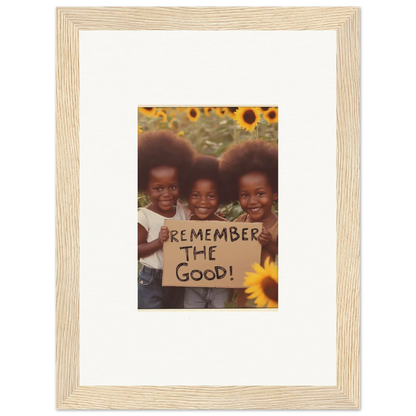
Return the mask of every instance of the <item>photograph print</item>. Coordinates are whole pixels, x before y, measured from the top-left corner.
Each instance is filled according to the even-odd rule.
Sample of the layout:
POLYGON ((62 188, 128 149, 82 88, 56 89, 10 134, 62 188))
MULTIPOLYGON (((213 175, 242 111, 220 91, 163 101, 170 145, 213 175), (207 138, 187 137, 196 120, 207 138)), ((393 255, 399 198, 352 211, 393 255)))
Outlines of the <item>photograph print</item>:
POLYGON ((278 106, 270 107, 138 107, 138 278, 137 289, 138 309, 175 309, 278 308, 278 106))

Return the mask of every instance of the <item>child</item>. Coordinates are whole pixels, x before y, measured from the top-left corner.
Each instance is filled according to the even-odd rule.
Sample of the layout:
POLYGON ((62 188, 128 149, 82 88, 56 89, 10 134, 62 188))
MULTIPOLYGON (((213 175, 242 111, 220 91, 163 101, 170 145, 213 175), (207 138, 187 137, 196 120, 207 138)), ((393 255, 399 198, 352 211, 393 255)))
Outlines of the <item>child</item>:
MULTIPOLYGON (((196 157, 190 176, 190 180, 187 187, 188 201, 188 207, 192 213, 191 220, 208 221, 226 221, 225 219, 215 214, 223 197, 223 192, 219 178, 219 162, 214 156, 200 156, 196 157)), ((184 308, 194 309, 205 308, 224 308, 225 302, 229 301, 230 289, 226 288, 213 288, 189 287, 185 288, 184 303, 184 308)))
MULTIPOLYGON (((272 211, 272 206, 278 197, 278 150, 277 146, 263 140, 248 140, 231 147, 222 155, 220 166, 221 175, 227 186, 228 195, 231 200, 239 200, 241 207, 245 212, 235 221, 240 222, 263 222, 263 229, 259 236, 258 240, 262 246, 261 253, 261 266, 269 256, 273 262, 278 252, 278 218, 272 211)), ((247 294, 240 288, 237 292, 237 303, 239 307, 247 306, 247 294)))
POLYGON ((143 267, 139 272, 138 291, 138 308, 142 309, 159 308, 183 308, 183 289, 174 287, 162 287, 163 259, 163 243, 169 238, 169 230, 164 225, 165 218, 180 220, 187 220, 187 215, 184 206, 177 204, 182 184, 192 165, 194 151, 190 143, 183 138, 177 137, 172 131, 162 130, 142 134, 138 140, 138 190, 146 193, 151 202, 147 207, 138 210, 138 256, 143 267))

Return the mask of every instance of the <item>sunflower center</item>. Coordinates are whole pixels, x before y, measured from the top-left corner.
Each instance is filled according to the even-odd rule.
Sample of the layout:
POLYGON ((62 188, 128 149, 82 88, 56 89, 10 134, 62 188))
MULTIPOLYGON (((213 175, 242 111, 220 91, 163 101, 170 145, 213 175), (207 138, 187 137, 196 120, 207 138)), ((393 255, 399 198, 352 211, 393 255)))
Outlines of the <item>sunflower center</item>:
POLYGON ((196 117, 197 113, 196 114, 196 110, 192 109, 190 112, 191 117, 196 117))
POLYGON ((255 122, 256 118, 256 116, 253 110, 248 110, 244 112, 243 117, 244 121, 248 124, 252 124, 255 122))
POLYGON ((232 113, 233 113, 239 108, 237 107, 228 107, 229 111, 232 113))
POLYGON ((262 107, 260 108, 264 111, 266 111, 270 108, 268 107, 262 107))
POLYGON ((145 110, 150 111, 154 109, 150 107, 144 107, 145 110))
POLYGON ((277 118, 276 117, 276 113, 275 111, 271 111, 268 115, 270 118, 271 119, 277 118))
POLYGON ((278 284, 275 280, 270 277, 267 277, 263 279, 262 283, 261 283, 264 294, 270 299, 277 302, 278 300, 278 284))

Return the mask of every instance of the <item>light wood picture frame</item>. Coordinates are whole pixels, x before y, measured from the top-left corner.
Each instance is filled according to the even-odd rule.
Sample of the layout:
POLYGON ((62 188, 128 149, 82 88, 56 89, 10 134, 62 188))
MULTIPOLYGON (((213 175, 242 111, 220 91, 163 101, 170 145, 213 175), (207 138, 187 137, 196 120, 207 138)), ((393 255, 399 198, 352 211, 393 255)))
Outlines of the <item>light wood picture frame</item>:
POLYGON ((360 405, 360 153, 360 13, 358 8, 347 7, 343 8, 234 8, 57 8, 56 13, 57 24, 56 39, 57 48, 56 61, 56 272, 56 404, 58 409, 358 409, 360 405), (80 386, 79 352, 79 283, 80 261, 79 226, 79 90, 79 34, 81 30, 323 30, 337 31, 337 225, 336 265, 337 269, 337 386, 80 386))

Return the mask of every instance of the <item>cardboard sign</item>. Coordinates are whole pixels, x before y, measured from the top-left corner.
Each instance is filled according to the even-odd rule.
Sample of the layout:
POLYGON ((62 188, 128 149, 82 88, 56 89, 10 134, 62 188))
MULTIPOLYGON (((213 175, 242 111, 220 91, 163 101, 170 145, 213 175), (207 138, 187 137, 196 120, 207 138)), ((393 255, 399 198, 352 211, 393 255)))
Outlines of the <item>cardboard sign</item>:
POLYGON ((169 240, 164 243, 163 250, 164 263, 162 285, 167 286, 202 287, 243 288, 245 273, 252 270, 252 264, 260 261, 261 246, 256 237, 261 233, 262 223, 241 223, 221 221, 189 221, 165 220, 165 225, 169 230, 169 240))

